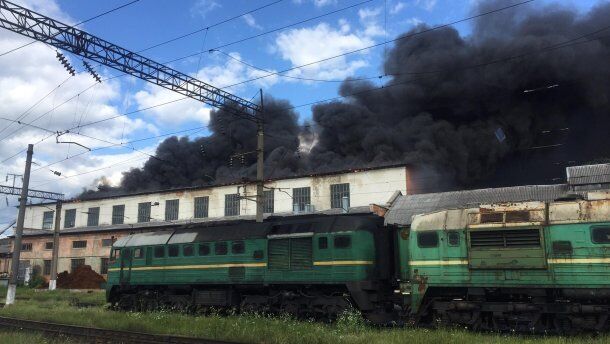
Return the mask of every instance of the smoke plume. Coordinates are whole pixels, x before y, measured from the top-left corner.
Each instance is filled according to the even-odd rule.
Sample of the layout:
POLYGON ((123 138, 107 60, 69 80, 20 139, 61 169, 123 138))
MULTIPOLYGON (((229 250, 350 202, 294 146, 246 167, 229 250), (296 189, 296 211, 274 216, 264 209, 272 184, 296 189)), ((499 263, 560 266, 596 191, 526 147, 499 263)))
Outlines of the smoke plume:
MULTIPOLYGON (((610 28, 610 4, 605 3, 584 14, 557 4, 542 7, 524 6, 477 18, 467 37, 450 27, 429 31, 430 27, 423 24, 404 34, 387 55, 382 71, 388 76, 384 88, 367 81, 346 80, 340 87, 340 93, 346 99, 314 106, 312 123, 299 127, 296 115, 285 101, 271 100, 266 105, 266 177, 277 177, 303 173, 403 163, 413 166, 418 191, 423 192, 449 188, 540 183, 552 183, 555 177, 562 177, 565 164, 579 164, 603 159, 610 154, 610 136, 607 132, 610 124, 610 28)), ((222 111, 212 113, 211 136, 194 140, 173 137, 162 143, 155 154, 162 160, 150 159, 143 168, 125 172, 121 188, 132 190, 205 184, 254 177, 255 155, 248 156, 243 167, 228 168, 227 161, 231 153, 255 150, 256 129, 253 123, 234 119, 222 111)), ((479 4, 475 12, 482 13, 508 5, 505 1, 488 1, 479 4)))

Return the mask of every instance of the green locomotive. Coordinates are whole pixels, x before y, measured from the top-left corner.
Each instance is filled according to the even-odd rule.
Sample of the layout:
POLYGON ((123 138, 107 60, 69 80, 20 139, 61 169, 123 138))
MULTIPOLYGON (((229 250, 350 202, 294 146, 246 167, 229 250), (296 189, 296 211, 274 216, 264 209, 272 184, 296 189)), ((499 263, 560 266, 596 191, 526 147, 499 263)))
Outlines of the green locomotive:
POLYGON ((409 267, 402 274, 411 281, 403 290, 411 294, 410 312, 418 322, 429 323, 441 321, 481 329, 539 332, 568 332, 580 330, 606 330, 610 323, 610 203, 605 194, 590 193, 588 200, 579 199, 551 202, 529 202, 483 206, 473 209, 445 210, 430 214, 414 216, 411 228, 411 239, 406 245, 409 252, 409 267))
POLYGON ((262 223, 247 221, 209 226, 195 225, 182 226, 169 230, 131 235, 117 240, 113 245, 107 283, 107 300, 122 309, 149 309, 161 306, 176 308, 236 307, 241 309, 285 312, 304 317, 334 317, 353 302, 372 321, 384 323, 391 314, 393 292, 392 286, 393 269, 391 232, 385 229, 381 218, 371 215, 354 215, 350 216, 301 216, 269 219, 262 223))
POLYGON ((468 209, 450 209, 415 216, 409 228, 385 227, 381 218, 374 215, 318 215, 271 218, 262 223, 248 221, 209 226, 198 225, 182 226, 166 231, 138 234, 119 239, 113 247, 107 286, 108 301, 123 309, 150 309, 161 305, 179 308, 233 307, 242 309, 290 313, 299 316, 332 319, 349 306, 357 307, 372 323, 384 324, 410 321, 430 325, 441 323, 456 324, 476 329, 540 332, 584 330, 604 330, 609 326, 610 304, 610 196, 590 192, 588 200, 576 199, 551 202, 526 202, 486 205, 468 209))

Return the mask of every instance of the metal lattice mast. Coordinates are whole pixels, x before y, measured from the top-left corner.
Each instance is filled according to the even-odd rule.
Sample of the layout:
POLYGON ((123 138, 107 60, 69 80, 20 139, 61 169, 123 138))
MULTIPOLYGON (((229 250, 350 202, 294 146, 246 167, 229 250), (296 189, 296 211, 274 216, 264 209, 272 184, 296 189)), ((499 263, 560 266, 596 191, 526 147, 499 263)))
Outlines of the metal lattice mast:
POLYGON ((227 111, 236 116, 255 122, 257 126, 257 205, 257 221, 262 221, 263 184, 263 126, 262 103, 258 105, 208 84, 202 81, 138 54, 51 18, 5 0, 0 0, 0 27, 45 43, 59 49, 67 51, 176 92, 214 107, 227 111))
POLYGON ((0 0, 0 27, 45 43, 59 49, 64 50, 102 64, 205 103, 214 107, 232 111, 234 115, 240 116, 253 120, 258 120, 260 110, 258 105, 208 84, 195 78, 102 39, 63 23, 10 2, 0 0))

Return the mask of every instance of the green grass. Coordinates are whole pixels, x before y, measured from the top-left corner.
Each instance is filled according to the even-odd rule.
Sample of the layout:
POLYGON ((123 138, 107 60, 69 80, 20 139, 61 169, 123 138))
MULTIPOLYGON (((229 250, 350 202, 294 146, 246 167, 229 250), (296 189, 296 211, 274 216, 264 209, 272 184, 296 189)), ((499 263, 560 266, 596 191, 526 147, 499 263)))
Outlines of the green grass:
POLYGON ((71 339, 62 337, 56 338, 48 338, 41 334, 35 333, 30 333, 23 331, 8 331, 0 330, 0 343, 5 344, 34 344, 32 343, 40 344, 71 343, 79 343, 71 339))
POLYGON ((334 344, 343 343, 382 344, 405 343, 487 343, 510 344, 514 343, 549 344, 610 343, 610 336, 578 338, 518 336, 474 333, 460 330, 433 330, 408 328, 386 329, 375 328, 365 325, 357 314, 346 314, 337 323, 330 325, 314 322, 297 321, 287 317, 267 317, 256 315, 226 316, 215 315, 205 316, 193 316, 167 312, 141 313, 128 313, 109 311, 102 306, 79 308, 73 306, 75 297, 82 302, 103 304, 103 293, 88 294, 67 292, 60 290, 53 292, 35 292, 19 289, 16 294, 31 298, 28 300, 18 299, 15 305, 7 308, 0 309, 0 316, 7 316, 113 329, 165 334, 181 335, 249 343, 325 343, 334 344))

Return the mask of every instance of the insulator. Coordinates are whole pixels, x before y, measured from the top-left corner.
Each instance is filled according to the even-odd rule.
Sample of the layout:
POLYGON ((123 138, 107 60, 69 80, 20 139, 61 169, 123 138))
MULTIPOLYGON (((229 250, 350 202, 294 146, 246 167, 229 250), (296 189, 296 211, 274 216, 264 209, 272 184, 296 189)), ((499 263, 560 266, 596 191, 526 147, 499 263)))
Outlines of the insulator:
POLYGON ((60 62, 69 73, 73 76, 75 76, 75 71, 65 56, 58 51, 56 56, 60 62))
POLYGON ((232 156, 229 160, 229 165, 228 163, 229 167, 231 167, 233 166, 233 159, 232 156))
POLYGON ((97 82, 101 83, 101 79, 99 76, 87 61, 83 61, 83 64, 87 70, 97 82))
POLYGON ((245 165, 245 156, 243 155, 241 155, 240 158, 242 166, 245 165))

